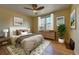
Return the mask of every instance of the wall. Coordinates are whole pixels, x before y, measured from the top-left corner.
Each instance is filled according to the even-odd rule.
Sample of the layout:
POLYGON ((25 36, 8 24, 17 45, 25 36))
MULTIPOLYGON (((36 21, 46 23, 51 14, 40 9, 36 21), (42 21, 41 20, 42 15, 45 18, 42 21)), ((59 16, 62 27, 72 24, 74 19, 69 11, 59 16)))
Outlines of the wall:
POLYGON ((66 30, 67 30, 65 34, 65 43, 68 43, 70 38, 70 6, 69 8, 61 10, 54 12, 54 17, 55 23, 54 24, 55 30, 57 30, 56 21, 56 17, 63 16, 65 16, 65 20, 66 30))
POLYGON ((7 27, 13 26, 13 17, 15 16, 22 17, 24 22, 23 26, 27 27, 27 26, 32 28, 31 23, 32 25, 32 17, 24 15, 13 10, 5 8, 6 7, 1 7, 0 5, 0 34, 4 28, 9 28, 7 27))
POLYGON ((76 11, 77 15, 77 23, 76 34, 75 37, 76 35, 75 44, 75 53, 78 54, 79 54, 79 5, 76 5, 77 13, 76 11))
POLYGON ((32 32, 38 32, 38 17, 33 17, 32 26, 32 32))
POLYGON ((75 42, 75 51, 74 49, 75 54, 79 54, 79 5, 72 5, 71 12, 75 7, 76 11, 76 29, 75 30, 71 30, 71 37, 75 42))

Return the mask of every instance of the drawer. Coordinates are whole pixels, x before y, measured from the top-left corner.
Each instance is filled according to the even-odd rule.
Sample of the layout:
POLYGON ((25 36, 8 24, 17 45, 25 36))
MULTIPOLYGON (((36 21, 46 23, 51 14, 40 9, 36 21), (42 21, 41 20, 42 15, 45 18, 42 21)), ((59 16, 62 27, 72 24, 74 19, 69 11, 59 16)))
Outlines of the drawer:
POLYGON ((56 33, 54 32, 41 32, 44 37, 44 38, 55 39, 56 39, 56 33))

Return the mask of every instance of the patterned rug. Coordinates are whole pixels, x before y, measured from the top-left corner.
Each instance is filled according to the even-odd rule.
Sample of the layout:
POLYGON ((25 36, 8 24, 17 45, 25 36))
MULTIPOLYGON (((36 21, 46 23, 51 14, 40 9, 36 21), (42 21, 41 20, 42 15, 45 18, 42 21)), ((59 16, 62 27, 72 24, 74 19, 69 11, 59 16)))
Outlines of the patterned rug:
POLYGON ((9 55, 10 54, 6 48, 6 46, 0 46, 0 55, 9 55))
MULTIPOLYGON (((46 40, 44 40, 42 44, 41 44, 29 54, 32 55, 42 55, 43 52, 47 47, 50 43, 50 41, 46 40)), ((15 55, 26 55, 25 51, 21 48, 17 48, 13 45, 9 45, 8 47, 7 45, 8 52, 9 50, 10 54, 15 55)))

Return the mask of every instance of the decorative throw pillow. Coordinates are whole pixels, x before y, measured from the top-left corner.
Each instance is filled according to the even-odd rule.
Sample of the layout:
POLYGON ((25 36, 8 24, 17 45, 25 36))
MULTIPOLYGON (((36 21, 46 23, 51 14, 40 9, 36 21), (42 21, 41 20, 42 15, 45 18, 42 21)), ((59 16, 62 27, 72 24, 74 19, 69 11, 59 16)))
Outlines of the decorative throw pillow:
POLYGON ((18 29, 20 30, 16 30, 16 35, 21 35, 22 33, 20 32, 28 32, 28 30, 22 29, 18 29))
POLYGON ((28 32, 21 32, 21 35, 28 35, 28 32))
POLYGON ((20 30, 16 30, 16 35, 20 35, 21 34, 20 30))

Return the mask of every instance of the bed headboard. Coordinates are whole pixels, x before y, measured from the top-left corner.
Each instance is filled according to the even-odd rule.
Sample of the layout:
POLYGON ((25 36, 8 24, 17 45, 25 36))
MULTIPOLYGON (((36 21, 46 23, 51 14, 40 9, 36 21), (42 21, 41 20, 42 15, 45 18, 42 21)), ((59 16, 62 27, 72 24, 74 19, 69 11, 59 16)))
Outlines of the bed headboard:
POLYGON ((13 33, 17 31, 15 30, 21 30, 19 29, 27 30, 25 29, 29 30, 30 33, 30 28, 24 27, 10 27, 9 30, 9 36, 11 37, 15 34, 13 33))

